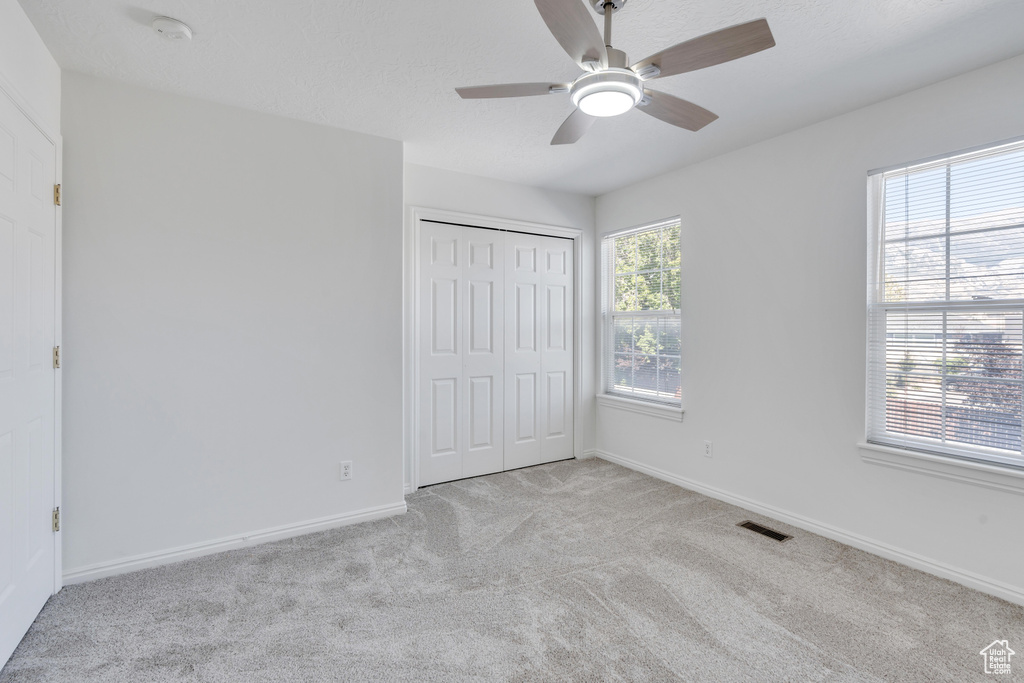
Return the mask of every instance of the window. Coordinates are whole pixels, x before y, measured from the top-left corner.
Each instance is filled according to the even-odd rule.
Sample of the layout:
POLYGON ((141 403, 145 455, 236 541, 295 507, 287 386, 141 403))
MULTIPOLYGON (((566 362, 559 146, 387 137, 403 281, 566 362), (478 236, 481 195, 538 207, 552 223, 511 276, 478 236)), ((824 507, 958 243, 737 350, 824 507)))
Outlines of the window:
POLYGON ((603 375, 604 393, 608 395, 676 406, 681 404, 680 363, 680 284, 681 280, 680 223, 675 219, 611 234, 603 239, 602 307, 604 331, 603 358, 603 375))
POLYGON ((870 259, 867 440, 872 443, 1022 468, 1022 344, 1024 340, 1024 144, 1015 142, 871 176, 872 218, 870 259))

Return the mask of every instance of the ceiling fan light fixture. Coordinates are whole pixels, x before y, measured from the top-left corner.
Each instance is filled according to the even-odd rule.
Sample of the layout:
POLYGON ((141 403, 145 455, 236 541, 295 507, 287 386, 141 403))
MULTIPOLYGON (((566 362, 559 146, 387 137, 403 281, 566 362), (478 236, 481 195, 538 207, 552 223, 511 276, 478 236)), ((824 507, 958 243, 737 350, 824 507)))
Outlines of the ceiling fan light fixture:
POLYGON ((610 90, 597 90, 582 97, 577 106, 585 113, 591 116, 602 117, 618 116, 630 110, 636 103, 630 95, 622 91, 609 89, 610 90))
POLYGON ((684 41, 631 65, 625 52, 612 46, 612 15, 624 6, 627 0, 588 0, 594 10, 605 17, 603 37, 581 0, 533 0, 549 30, 568 55, 586 71, 571 84, 553 83, 523 83, 455 88, 462 99, 498 98, 543 95, 568 91, 575 108, 550 140, 552 145, 572 144, 579 140, 597 118, 617 116, 638 107, 646 114, 682 129, 698 131, 718 118, 714 113, 673 95, 644 87, 645 81, 698 70, 742 58, 775 46, 775 40, 766 20, 762 18, 715 31, 684 41))
POLYGON ((610 117, 620 115, 628 111, 638 104, 643 96, 642 80, 631 71, 624 69, 609 69, 604 71, 582 75, 569 87, 572 103, 586 114, 597 117, 610 117))

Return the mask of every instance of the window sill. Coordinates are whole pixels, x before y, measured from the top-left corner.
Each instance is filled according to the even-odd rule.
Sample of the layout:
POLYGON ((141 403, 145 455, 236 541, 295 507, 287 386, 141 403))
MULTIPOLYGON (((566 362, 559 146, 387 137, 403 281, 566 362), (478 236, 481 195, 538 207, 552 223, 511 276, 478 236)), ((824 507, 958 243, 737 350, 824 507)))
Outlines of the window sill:
POLYGON ((683 409, 679 406, 673 406, 644 402, 601 393, 597 398, 598 406, 605 407, 652 416, 679 422, 683 421, 683 409))
POLYGON ((865 462, 908 471, 918 472, 941 478, 967 483, 992 489, 1020 494, 1024 494, 1024 470, 920 452, 901 448, 862 442, 857 445, 865 462))

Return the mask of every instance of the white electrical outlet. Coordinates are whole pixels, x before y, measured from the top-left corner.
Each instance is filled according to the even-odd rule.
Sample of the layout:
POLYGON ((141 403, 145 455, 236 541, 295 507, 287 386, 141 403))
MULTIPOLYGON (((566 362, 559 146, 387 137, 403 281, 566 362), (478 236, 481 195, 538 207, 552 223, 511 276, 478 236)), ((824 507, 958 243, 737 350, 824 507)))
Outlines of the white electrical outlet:
POLYGON ((340 462, 340 480, 350 480, 352 477, 352 462, 350 461, 340 462))
POLYGON ((712 458, 713 456, 713 445, 711 441, 705 440, 704 443, 704 453, 705 457, 712 458))

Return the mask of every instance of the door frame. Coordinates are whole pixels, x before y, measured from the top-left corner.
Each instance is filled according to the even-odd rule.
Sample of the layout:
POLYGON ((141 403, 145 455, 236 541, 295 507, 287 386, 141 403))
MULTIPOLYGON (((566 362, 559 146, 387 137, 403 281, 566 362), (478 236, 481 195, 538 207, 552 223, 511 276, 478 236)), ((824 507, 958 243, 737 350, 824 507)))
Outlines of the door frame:
MULTIPOLYGON (((7 97, 14 105, 54 146, 54 165, 55 183, 62 184, 62 137, 59 131, 50 127, 10 81, 0 71, 0 97, 7 97)), ((62 205, 55 207, 54 260, 54 346, 62 346, 62 205)), ((54 374, 54 444, 54 507, 60 507, 62 503, 62 373, 57 369, 54 374)), ((53 584, 52 594, 56 594, 63 586, 62 557, 62 531, 53 532, 54 553, 53 584)))
POLYGON ((419 462, 416 444, 418 431, 416 400, 418 393, 418 352, 420 340, 420 315, 416 303, 419 299, 419 252, 421 236, 421 222, 426 221, 456 224, 462 226, 511 231, 544 236, 567 238, 573 241, 574 274, 573 353, 574 379, 573 394, 574 398, 573 425, 574 440, 573 453, 577 459, 582 457, 582 421, 580 417, 583 373, 582 358, 582 265, 584 232, 580 229, 438 209, 412 206, 408 207, 403 238, 403 451, 404 493, 408 494, 419 488, 419 462))

